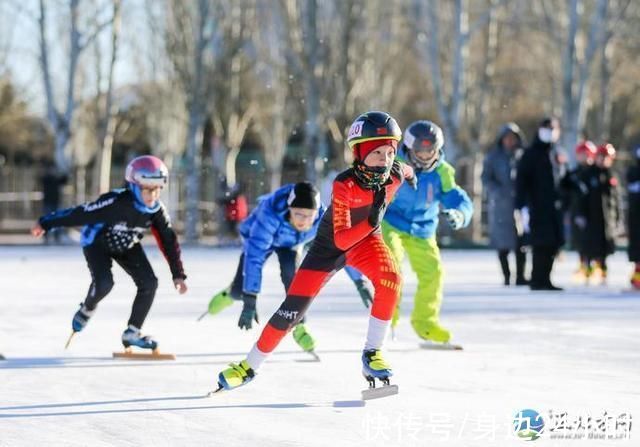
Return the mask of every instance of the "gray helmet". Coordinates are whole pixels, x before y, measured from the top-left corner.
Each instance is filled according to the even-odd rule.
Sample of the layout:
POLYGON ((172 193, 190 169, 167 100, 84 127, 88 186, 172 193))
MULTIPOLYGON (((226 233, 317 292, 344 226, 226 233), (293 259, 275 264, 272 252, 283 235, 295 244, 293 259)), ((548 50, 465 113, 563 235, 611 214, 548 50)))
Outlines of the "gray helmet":
POLYGON ((443 149, 444 143, 444 137, 441 128, 433 122, 425 120, 412 122, 405 130, 403 137, 402 146, 406 152, 410 161, 415 168, 429 172, 435 169, 441 162, 444 158, 444 153, 443 149), (435 154, 426 162, 415 155, 420 152, 426 152, 430 154, 435 154))

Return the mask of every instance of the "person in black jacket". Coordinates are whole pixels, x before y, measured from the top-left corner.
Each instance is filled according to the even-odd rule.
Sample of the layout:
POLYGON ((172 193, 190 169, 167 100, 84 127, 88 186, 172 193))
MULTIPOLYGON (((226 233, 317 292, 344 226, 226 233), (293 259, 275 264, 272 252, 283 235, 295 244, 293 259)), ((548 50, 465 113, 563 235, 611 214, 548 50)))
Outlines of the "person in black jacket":
POLYGON ((632 154, 636 162, 636 164, 628 168, 626 178, 627 182, 628 202, 628 213, 627 217, 628 229, 628 253, 629 261, 635 263, 635 268, 631 278, 631 284, 634 289, 640 290, 640 144, 632 150, 632 154))
POLYGON ((531 290, 563 290, 551 283, 550 276, 555 258, 564 241, 562 218, 562 205, 559 190, 559 181, 563 177, 565 165, 555 146, 560 136, 560 127, 557 118, 545 118, 541 123, 531 145, 527 148, 518 164, 516 180, 515 219, 519 235, 529 232, 529 241, 532 247, 532 270, 530 284, 531 290))
POLYGON ((159 344, 149 336, 142 336, 140 331, 153 302, 158 282, 145 253, 140 244, 145 229, 150 228, 168 262, 176 289, 182 295, 187 289, 177 236, 171 226, 167 211, 159 199, 160 192, 168 180, 168 170, 161 160, 153 156, 140 156, 131 161, 126 168, 126 188, 113 190, 100 196, 96 201, 51 213, 40 218, 31 231, 34 236, 39 237, 53 228, 60 227, 83 226, 81 242, 92 280, 87 296, 72 320, 73 333, 81 331, 94 314, 99 303, 110 291, 114 284, 111 268, 114 260, 131 276, 137 286, 137 290, 127 328, 122 335, 122 342, 125 347, 133 346, 155 350, 159 344))
POLYGON ((591 273, 590 261, 586 255, 584 247, 586 243, 586 219, 581 208, 582 208, 583 197, 588 193, 588 187, 585 179, 591 167, 594 163, 597 150, 596 146, 592 141, 586 140, 578 143, 575 148, 575 152, 576 166, 567 172, 560 182, 563 198, 563 208, 567 213, 570 220, 570 244, 572 249, 576 250, 579 256, 579 266, 573 276, 574 280, 579 283, 584 283, 588 280, 591 273))
POLYGON ((606 257, 614 253, 615 247, 615 236, 620 219, 618 189, 618 181, 611 169, 616 153, 615 148, 610 144, 603 144, 597 148, 595 164, 588 169, 585 180, 587 187, 587 193, 583 195, 582 206, 582 214, 585 219, 585 240, 584 249, 586 257, 593 262, 590 279, 594 284, 601 284, 606 281, 607 273, 606 257))
MULTIPOLYGON (((43 164, 43 172, 40 178, 43 196, 42 203, 42 207, 43 214, 48 214, 60 208, 61 200, 61 188, 68 180, 68 176, 60 171, 56 166, 52 160, 45 160, 43 164)), ((45 243, 48 244, 53 240, 56 244, 61 242, 62 229, 55 229, 45 234, 45 243)))

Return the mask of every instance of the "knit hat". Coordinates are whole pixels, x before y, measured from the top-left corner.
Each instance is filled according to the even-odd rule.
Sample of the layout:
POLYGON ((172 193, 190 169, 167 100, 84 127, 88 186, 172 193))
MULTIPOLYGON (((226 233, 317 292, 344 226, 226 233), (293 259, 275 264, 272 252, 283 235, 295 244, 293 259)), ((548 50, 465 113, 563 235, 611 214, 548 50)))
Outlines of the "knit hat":
POLYGON ((288 197, 287 201, 288 207, 318 210, 320 206, 320 196, 319 192, 315 186, 308 182, 301 182, 296 184, 295 184, 288 197))

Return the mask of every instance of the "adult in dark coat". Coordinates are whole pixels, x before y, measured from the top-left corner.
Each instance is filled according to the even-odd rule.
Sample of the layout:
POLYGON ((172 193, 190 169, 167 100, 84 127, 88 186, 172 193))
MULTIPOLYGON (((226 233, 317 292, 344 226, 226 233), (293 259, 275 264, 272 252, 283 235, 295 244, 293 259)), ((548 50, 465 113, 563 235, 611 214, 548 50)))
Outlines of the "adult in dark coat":
POLYGON ((618 181, 611 169, 615 154, 615 149, 610 143, 598 147, 595 164, 589 168, 585 181, 587 185, 588 191, 583 200, 583 213, 586 219, 584 252, 588 259, 593 260, 594 264, 591 275, 594 282, 603 282, 607 275, 606 257, 615 251, 615 238, 620 218, 619 205, 618 181))
POLYGON ((565 165, 555 147, 560 135, 560 128, 558 120, 554 118, 545 118, 540 124, 532 143, 527 149, 518 163, 516 185, 515 217, 518 230, 521 235, 530 227, 529 241, 532 247, 533 257, 530 290, 563 290, 551 283, 550 276, 555 258, 564 241, 561 197, 559 189, 559 183, 564 174, 565 165))
POLYGON ((491 246, 497 250, 505 285, 509 285, 511 274, 508 258, 509 251, 515 252, 516 264, 516 285, 524 285, 529 284, 524 275, 526 260, 526 255, 523 245, 523 238, 517 235, 514 217, 515 185, 517 161, 522 154, 523 136, 517 124, 513 123, 504 124, 498 133, 494 147, 487 154, 483 163, 482 182, 487 195, 489 233, 491 246))
POLYGON ((628 212, 627 216, 628 230, 628 253, 629 261, 635 263, 635 268, 631 278, 631 284, 635 289, 640 290, 640 144, 633 151, 633 155, 636 163, 628 169, 626 177, 627 182, 628 204, 628 212))

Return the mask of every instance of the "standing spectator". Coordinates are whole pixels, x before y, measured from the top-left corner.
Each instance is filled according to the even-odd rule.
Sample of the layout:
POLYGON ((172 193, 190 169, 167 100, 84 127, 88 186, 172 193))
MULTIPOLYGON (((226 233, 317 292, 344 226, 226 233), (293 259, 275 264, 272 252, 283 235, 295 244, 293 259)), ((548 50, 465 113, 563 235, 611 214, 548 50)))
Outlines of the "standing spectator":
POLYGON ((550 276, 555 258, 564 241, 562 218, 562 207, 559 190, 559 182, 564 174, 565 165, 555 146, 560 136, 560 125, 556 118, 549 117, 542 120, 532 143, 527 149, 518 163, 516 183, 516 195, 514 215, 518 234, 522 235, 529 230, 533 256, 530 286, 531 290, 563 290, 551 283, 550 276))
POLYGON ((640 145, 634 148, 632 154, 636 163, 628 169, 627 174, 628 206, 628 253, 629 261, 635 263, 635 268, 631 278, 632 287, 637 290, 640 290, 640 145))
POLYGON ((597 148, 593 142, 587 140, 579 143, 575 149, 576 166, 565 175, 561 181, 561 187, 563 195, 564 208, 568 213, 570 224, 570 238, 571 248, 576 250, 579 255, 579 264, 578 269, 574 274, 574 280, 581 283, 587 281, 591 274, 590 261, 585 253, 586 233, 585 229, 586 221, 581 208, 581 204, 585 195, 588 191, 586 180, 589 171, 595 160, 597 148))
POLYGON ((495 145, 485 158, 483 164, 482 181, 488 198, 488 221, 491 246, 497 250, 505 285, 510 285, 511 273, 508 258, 509 251, 515 252, 516 268, 516 275, 515 284, 519 286, 530 284, 525 277, 526 254, 523 242, 524 237, 517 234, 514 218, 516 167, 518 159, 522 156, 523 136, 518 125, 514 123, 507 123, 500 128, 495 145))
MULTIPOLYGON (((59 171, 54 162, 49 159, 45 159, 43 163, 43 173, 40 178, 40 181, 43 193, 43 215, 46 215, 59 209, 61 204, 61 189, 63 185, 67 183, 68 179, 67 175, 59 171)), ((60 243, 63 229, 57 228, 45 233, 44 242, 49 245, 53 239, 56 243, 60 243)))
POLYGON ((586 257, 594 262, 591 271, 591 280, 597 284, 606 282, 607 272, 606 257, 615 251, 615 235, 620 220, 618 190, 618 181, 611 169, 616 153, 615 148, 610 144, 603 144, 597 148, 595 164, 589 168, 586 177, 587 193, 583 196, 582 211, 584 217, 585 241, 584 249, 586 257))

